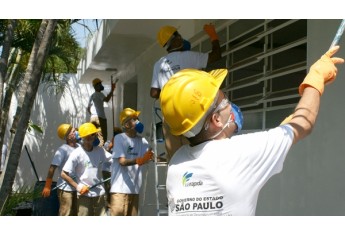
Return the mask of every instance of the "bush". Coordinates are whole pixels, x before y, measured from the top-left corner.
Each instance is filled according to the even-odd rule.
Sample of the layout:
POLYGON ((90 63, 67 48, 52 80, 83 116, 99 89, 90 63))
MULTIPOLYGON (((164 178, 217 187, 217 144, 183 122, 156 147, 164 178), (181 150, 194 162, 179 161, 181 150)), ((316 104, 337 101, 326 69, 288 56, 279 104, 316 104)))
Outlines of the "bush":
POLYGON ((11 193, 8 198, 1 213, 1 216, 13 216, 17 215, 17 211, 21 208, 29 208, 33 201, 34 197, 37 197, 37 193, 34 193, 34 188, 32 187, 22 187, 16 191, 11 193))

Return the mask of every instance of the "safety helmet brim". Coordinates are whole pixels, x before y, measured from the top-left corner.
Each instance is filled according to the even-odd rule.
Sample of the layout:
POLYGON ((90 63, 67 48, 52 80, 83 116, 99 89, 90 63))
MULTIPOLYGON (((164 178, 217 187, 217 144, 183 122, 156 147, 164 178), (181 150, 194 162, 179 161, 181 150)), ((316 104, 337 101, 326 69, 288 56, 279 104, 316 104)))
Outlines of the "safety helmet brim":
POLYGON ((120 114, 120 121, 121 125, 122 125, 128 121, 129 119, 134 118, 138 118, 141 112, 139 111, 134 110, 130 108, 125 108, 120 114))
POLYGON ((68 134, 71 132, 72 126, 71 124, 61 124, 57 129, 57 134, 60 139, 65 140, 68 134))
POLYGON ((88 122, 83 124, 79 127, 78 131, 79 133, 79 137, 82 138, 83 138, 92 134, 100 132, 102 130, 99 128, 95 128, 97 127, 93 124, 88 122))
POLYGON ((177 28, 172 26, 167 25, 160 28, 159 32, 157 34, 157 40, 161 47, 165 47, 165 46, 169 40, 177 30, 177 28))

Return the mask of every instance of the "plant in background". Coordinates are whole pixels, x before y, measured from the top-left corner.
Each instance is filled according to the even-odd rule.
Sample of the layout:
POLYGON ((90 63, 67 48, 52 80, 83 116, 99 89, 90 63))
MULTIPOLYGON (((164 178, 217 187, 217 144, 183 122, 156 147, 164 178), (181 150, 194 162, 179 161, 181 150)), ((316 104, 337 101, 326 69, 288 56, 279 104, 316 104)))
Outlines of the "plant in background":
POLYGON ((43 134, 43 130, 41 126, 38 125, 33 123, 32 120, 29 120, 27 131, 30 132, 33 130, 36 132, 41 133, 39 134, 43 134))
POLYGON ((30 186, 23 186, 23 187, 14 192, 11 193, 8 198, 1 213, 1 216, 6 216, 25 215, 31 215, 32 204, 34 197, 38 194, 34 192, 34 187, 30 186))

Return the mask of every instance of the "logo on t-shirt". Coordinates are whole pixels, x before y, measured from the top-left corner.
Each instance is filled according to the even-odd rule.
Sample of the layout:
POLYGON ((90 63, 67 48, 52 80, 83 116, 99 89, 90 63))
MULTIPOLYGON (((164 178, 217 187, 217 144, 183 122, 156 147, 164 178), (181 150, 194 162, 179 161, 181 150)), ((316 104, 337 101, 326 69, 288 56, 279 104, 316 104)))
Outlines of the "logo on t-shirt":
POLYGON ((134 151, 134 147, 130 146, 128 146, 127 149, 127 154, 130 155, 137 156, 138 154, 138 153, 134 151))
POLYGON ((203 182, 201 180, 197 181, 190 181, 193 175, 193 173, 189 173, 188 170, 182 177, 182 185, 185 187, 194 187, 203 185, 203 182))

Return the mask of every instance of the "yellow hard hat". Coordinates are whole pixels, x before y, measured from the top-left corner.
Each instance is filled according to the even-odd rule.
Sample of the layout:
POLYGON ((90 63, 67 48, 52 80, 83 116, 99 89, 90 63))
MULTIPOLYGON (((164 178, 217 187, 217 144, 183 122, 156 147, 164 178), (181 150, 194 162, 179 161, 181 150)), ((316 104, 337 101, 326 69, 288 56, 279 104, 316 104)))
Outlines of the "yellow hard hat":
POLYGON ((97 84, 102 82, 103 81, 98 78, 95 78, 92 82, 93 86, 95 86, 97 84))
POLYGON ((159 43, 162 47, 164 47, 171 37, 177 30, 178 29, 172 26, 164 26, 162 27, 161 27, 157 35, 157 39, 159 43))
POLYGON ((170 132, 174 135, 178 135, 185 134, 198 124, 207 112, 213 103, 221 85, 227 74, 227 69, 220 69, 214 70, 208 73, 207 72, 195 69, 184 69, 173 75, 165 85, 162 90, 160 96, 160 103, 164 119, 170 127, 170 132))
POLYGON ((59 138, 64 140, 67 135, 68 135, 72 128, 72 125, 70 124, 61 124, 57 129, 57 134, 59 138))
POLYGON ((136 111, 130 108, 125 108, 120 114, 120 121, 121 125, 130 118, 137 118, 139 116, 140 112, 141 111, 136 111))
POLYGON ((91 123, 85 123, 81 125, 78 130, 79 134, 79 137, 82 138, 87 136, 101 131, 101 129, 99 128, 97 129, 95 125, 91 123))

